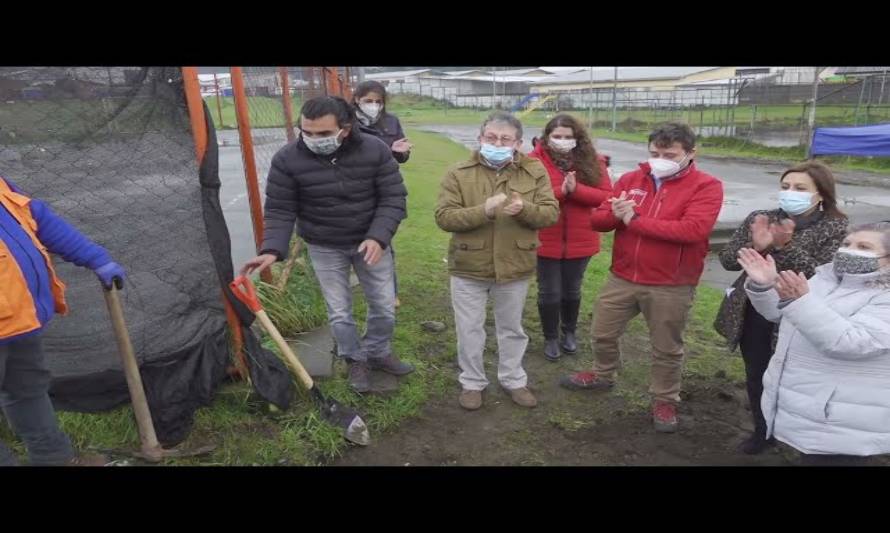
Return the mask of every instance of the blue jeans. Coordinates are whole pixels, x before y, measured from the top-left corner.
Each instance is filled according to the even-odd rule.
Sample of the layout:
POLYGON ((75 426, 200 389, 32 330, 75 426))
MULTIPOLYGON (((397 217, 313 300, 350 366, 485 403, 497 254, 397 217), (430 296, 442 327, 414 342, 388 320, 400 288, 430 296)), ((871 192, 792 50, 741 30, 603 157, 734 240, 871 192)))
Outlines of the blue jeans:
POLYGON ((370 266, 366 264, 361 253, 357 251, 358 246, 347 248, 337 248, 308 244, 309 255, 326 303, 330 327, 336 343, 338 356, 354 361, 365 361, 369 358, 383 358, 391 355, 391 342, 395 321, 395 296, 393 278, 393 254, 385 250, 377 264, 370 266), (367 328, 364 336, 360 338, 352 311, 352 290, 349 283, 350 267, 354 268, 367 302, 367 328))
MULTIPOLYGON (((41 337, 38 335, 0 346, 0 403, 7 422, 13 430, 25 443, 28 451, 30 464, 35 466, 60 465, 73 458, 75 453, 69 439, 60 429, 48 392, 51 376, 45 365, 41 337)), ((16 456, 0 441, 0 466, 11 466, 17 464, 16 456)))
MULTIPOLYGON (((395 296, 398 297, 398 282, 396 270, 394 263, 393 266, 393 277, 395 296)), ((390 243, 389 249, 393 258, 393 262, 395 261, 395 252, 393 247, 390 243)))

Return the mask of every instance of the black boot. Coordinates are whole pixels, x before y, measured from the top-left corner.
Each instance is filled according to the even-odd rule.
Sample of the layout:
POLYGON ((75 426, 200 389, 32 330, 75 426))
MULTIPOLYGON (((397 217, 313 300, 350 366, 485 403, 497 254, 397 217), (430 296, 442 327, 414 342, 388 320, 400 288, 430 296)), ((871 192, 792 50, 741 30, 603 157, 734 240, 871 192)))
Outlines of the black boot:
POLYGON ((758 428, 740 445, 739 449, 742 453, 750 455, 757 455, 763 452, 768 447, 774 443, 774 439, 766 439, 765 434, 765 430, 758 428))
POLYGON ((772 439, 766 440, 766 422, 761 409, 762 381, 758 380, 749 380, 747 384, 750 407, 754 426, 754 430, 750 436, 741 444, 739 449, 743 453, 750 455, 756 455, 762 453, 767 447, 773 443, 772 439))
POLYGON ((552 339, 545 339, 544 355, 547 360, 554 362, 560 359, 561 355, 558 344, 558 339, 554 338, 552 339))
POLYGON ((560 356, 558 345, 558 335, 560 315, 560 303, 539 303, 538 306, 545 342, 544 354, 547 359, 551 361, 559 360, 560 356))
POLYGON ((577 351, 577 344, 575 334, 580 307, 580 300, 562 300, 561 305, 562 339, 560 347, 565 354, 574 355, 577 351))

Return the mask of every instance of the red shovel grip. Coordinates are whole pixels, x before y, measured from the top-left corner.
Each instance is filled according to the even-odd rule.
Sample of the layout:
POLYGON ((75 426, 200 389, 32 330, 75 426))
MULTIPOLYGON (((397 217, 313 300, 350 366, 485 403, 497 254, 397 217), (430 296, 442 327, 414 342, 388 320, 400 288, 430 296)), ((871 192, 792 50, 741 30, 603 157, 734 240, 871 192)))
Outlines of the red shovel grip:
POLYGON ((236 298, 247 306, 251 311, 255 313, 262 310, 262 306, 259 300, 254 286, 248 277, 243 275, 235 278, 229 285, 236 298))

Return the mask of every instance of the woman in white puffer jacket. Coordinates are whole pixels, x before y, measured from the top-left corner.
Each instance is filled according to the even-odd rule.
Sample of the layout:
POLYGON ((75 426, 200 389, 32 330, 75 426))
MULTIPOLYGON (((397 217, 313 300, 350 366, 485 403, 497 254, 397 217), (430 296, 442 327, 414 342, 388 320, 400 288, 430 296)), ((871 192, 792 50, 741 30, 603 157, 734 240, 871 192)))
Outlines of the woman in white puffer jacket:
POLYGON ((771 256, 764 257, 750 248, 739 251, 739 261, 749 276, 745 288, 752 304, 761 315, 775 323, 781 320, 776 351, 764 376, 764 391, 761 404, 767 424, 767 437, 772 436, 807 455, 866 456, 890 453, 890 221, 856 227, 846 238, 831 263, 818 267, 814 276, 808 280, 802 275, 788 271, 777 273, 771 256))

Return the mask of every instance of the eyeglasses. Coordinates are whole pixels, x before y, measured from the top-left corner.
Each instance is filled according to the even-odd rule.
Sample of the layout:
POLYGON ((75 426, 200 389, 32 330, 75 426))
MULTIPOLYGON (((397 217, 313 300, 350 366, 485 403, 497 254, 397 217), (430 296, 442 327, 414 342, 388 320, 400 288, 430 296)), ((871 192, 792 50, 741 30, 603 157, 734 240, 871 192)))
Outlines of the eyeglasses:
POLYGON ((485 143, 492 144, 496 144, 500 141, 501 145, 509 145, 514 143, 518 140, 510 137, 498 137, 491 135, 482 137, 482 139, 485 143))

